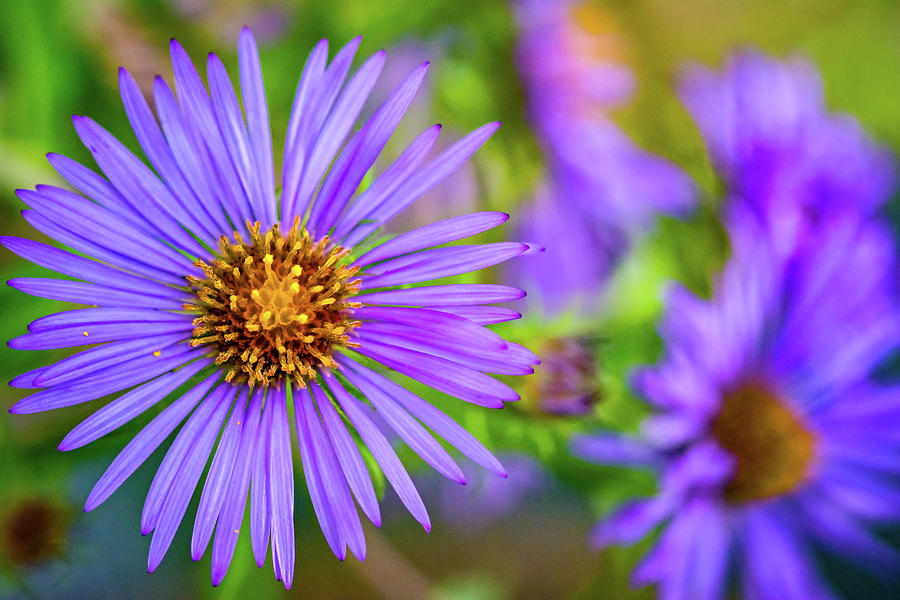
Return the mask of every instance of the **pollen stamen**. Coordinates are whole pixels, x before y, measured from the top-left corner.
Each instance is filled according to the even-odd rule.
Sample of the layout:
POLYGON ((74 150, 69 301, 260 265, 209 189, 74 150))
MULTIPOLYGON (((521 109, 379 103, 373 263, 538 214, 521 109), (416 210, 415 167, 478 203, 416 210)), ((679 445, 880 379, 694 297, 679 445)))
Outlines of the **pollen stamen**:
POLYGON ((288 233, 283 235, 278 224, 262 234, 258 222, 250 226, 249 244, 235 231, 233 243, 224 236, 220 238, 220 258, 209 263, 200 260, 196 263, 206 278, 187 277, 197 299, 183 308, 200 314, 194 321, 192 346, 210 345, 215 352, 215 363, 227 367, 226 381, 246 381, 250 386, 277 384, 287 378, 302 386, 323 367, 336 368, 332 355, 334 346, 355 347, 347 335, 361 323, 351 319, 349 312, 360 304, 347 301, 356 293, 360 280, 354 278, 359 268, 345 264, 349 250, 336 246, 326 237, 314 242, 296 219, 288 233))

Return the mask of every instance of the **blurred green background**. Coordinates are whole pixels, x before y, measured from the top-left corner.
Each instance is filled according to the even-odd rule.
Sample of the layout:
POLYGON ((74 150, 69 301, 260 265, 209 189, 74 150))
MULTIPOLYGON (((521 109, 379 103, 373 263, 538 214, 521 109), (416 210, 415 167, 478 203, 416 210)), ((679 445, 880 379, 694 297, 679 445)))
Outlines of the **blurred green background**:
MULTIPOLYGON (((162 454, 158 452, 104 505, 88 515, 80 511, 85 497, 110 460, 152 415, 148 415, 89 446, 67 454, 55 450, 65 433, 96 408, 94 403, 52 413, 0 418, 0 598, 426 598, 472 600, 524 598, 652 598, 653 590, 630 590, 626 574, 646 546, 595 553, 585 539, 596 516, 622 498, 653 490, 649 477, 587 465, 567 455, 566 436, 597 427, 634 428, 643 410, 625 389, 624 376, 630 367, 655 360, 660 345, 654 329, 662 283, 676 277, 703 294, 728 251, 715 219, 717 184, 694 126, 671 86, 681 64, 690 59, 716 65, 735 47, 752 45, 779 56, 796 51, 808 56, 820 67, 830 108, 855 115, 875 139, 900 151, 900 3, 888 0, 744 0, 622 0, 597 3, 624 40, 622 55, 639 80, 636 98, 612 117, 642 146, 677 163, 695 177, 702 191, 701 208, 686 222, 665 219, 628 257, 613 280, 609 311, 590 323, 569 316, 550 323, 532 317, 502 327, 504 334, 538 351, 555 335, 590 335, 596 342, 596 411, 585 418, 549 417, 536 410, 533 384, 523 384, 523 403, 497 412, 436 401, 506 460, 513 477, 500 483, 474 473, 464 491, 452 490, 408 451, 404 457, 433 516, 433 532, 426 536, 388 491, 383 529, 368 528, 369 558, 337 562, 326 546, 297 476, 297 572, 293 589, 286 593, 267 567, 256 569, 245 529, 229 573, 219 589, 209 587, 209 555, 195 565, 189 559, 189 527, 185 523, 158 572, 145 574, 147 540, 140 537, 139 520, 143 497, 162 454)), ((411 115, 416 127, 438 122, 459 133, 499 118, 505 125, 474 159, 461 187, 447 187, 423 199, 407 222, 453 211, 449 204, 510 211, 529 196, 543 169, 541 152, 525 118, 524 95, 512 56, 518 35, 511 7, 501 0, 324 0, 255 2, 236 0, 27 1, 0 0, 0 213, 2 233, 40 239, 21 219, 14 189, 42 183, 62 184, 43 157, 50 150, 93 164, 71 127, 70 114, 90 115, 131 148, 138 149, 118 96, 116 67, 125 66, 146 91, 157 73, 169 78, 168 39, 175 36, 199 65, 212 49, 236 75, 236 37, 241 24, 251 24, 260 44, 278 164, 293 93, 306 55, 319 38, 328 37, 333 50, 362 33, 361 57, 385 47, 389 61, 431 56, 430 86, 411 115)), ((28 321, 63 307, 59 303, 28 297, 4 285, 0 290, 0 337, 6 340, 25 332, 28 321)), ((0 347, 0 380, 63 357, 63 351, 18 352, 0 347)), ((827 565, 853 597, 895 597, 883 585, 827 565)), ((39 274, 39 270, 0 248, 0 279, 39 274)), ((8 407, 26 393, 2 385, 0 405, 8 407)), ((500 279, 499 272, 478 275, 484 281, 500 279)))

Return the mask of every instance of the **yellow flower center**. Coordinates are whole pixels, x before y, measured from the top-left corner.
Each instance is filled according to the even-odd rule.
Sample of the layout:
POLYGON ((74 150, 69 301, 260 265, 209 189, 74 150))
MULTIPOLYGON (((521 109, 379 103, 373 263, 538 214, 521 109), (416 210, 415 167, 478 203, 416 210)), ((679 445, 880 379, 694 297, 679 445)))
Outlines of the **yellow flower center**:
POLYGON ((806 481, 810 474, 815 451, 816 438, 794 411, 769 386, 757 381, 750 381, 725 394, 720 411, 712 422, 712 431, 721 446, 736 458, 735 472, 724 491, 725 500, 735 504, 773 498, 793 491, 806 481))
POLYGON ((226 381, 247 381, 250 386, 275 384, 288 378, 302 386, 315 375, 319 367, 336 368, 332 353, 335 346, 357 346, 349 340, 349 332, 361 324, 349 315, 359 304, 348 301, 358 290, 359 280, 353 278, 358 270, 343 263, 350 250, 331 244, 327 236, 313 243, 305 229, 300 230, 296 220, 289 232, 283 236, 278 224, 262 235, 259 222, 252 226, 248 243, 235 231, 233 243, 222 235, 219 256, 210 265, 200 259, 196 264, 206 274, 205 278, 187 277, 197 301, 184 308, 197 313, 191 346, 210 345, 216 354, 215 363, 227 367, 226 381))

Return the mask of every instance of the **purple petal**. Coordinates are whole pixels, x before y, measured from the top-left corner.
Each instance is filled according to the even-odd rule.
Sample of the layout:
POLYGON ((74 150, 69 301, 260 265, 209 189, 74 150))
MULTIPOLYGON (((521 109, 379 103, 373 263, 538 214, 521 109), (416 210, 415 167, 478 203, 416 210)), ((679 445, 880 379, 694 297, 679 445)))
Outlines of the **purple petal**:
POLYGON ((270 439, 269 484, 269 493, 271 501, 273 562, 277 563, 286 589, 290 589, 293 577, 295 544, 293 515, 294 505, 294 489, 290 434, 286 406, 286 388, 272 391, 269 399, 273 404, 273 413, 270 439))
POLYGON ((152 355, 156 352, 162 357, 162 350, 174 344, 178 344, 180 348, 184 348, 185 334, 176 333, 168 335, 139 338, 122 342, 113 342, 93 347, 70 356, 46 368, 37 381, 40 387, 57 386, 74 380, 87 378, 101 373, 109 368, 128 363, 138 357, 152 355))
POLYGON ((154 168, 161 176, 173 197, 172 207, 176 209, 174 215, 190 229, 203 238, 208 245, 214 246, 218 236, 207 226, 206 219, 202 218, 201 202, 191 191, 178 167, 153 115, 147 102, 133 78, 124 68, 119 68, 119 84, 121 97, 133 130, 141 146, 154 168))
POLYGON ((460 343, 476 345, 499 350, 505 348, 507 344, 501 337, 494 332, 471 322, 461 317, 434 310, 403 307, 379 307, 368 306, 353 310, 354 318, 367 322, 372 320, 404 324, 438 336, 452 337, 460 343))
POLYGON ((210 419, 195 438, 165 493, 165 498, 157 514, 154 518, 152 538, 148 555, 148 571, 154 571, 166 553, 187 509, 189 503, 209 458, 210 453, 238 389, 235 385, 219 404, 210 419))
POLYGON ((150 295, 140 292, 130 292, 91 283, 47 278, 15 278, 8 281, 8 285, 24 293, 38 297, 79 304, 117 306, 133 306, 141 308, 176 310, 181 309, 184 303, 190 301, 191 297, 175 290, 166 298, 150 295))
POLYGON ((105 323, 126 323, 149 322, 159 323, 176 322, 184 322, 187 315, 146 309, 101 307, 77 309, 56 313, 39 318, 31 322, 28 326, 29 331, 36 333, 66 327, 98 324, 105 323))
POLYGON ((471 369, 488 373, 508 375, 531 375, 534 371, 532 366, 536 362, 509 348, 495 350, 481 346, 467 346, 458 339, 423 336, 421 331, 401 324, 387 323, 369 323, 353 333, 358 340, 381 343, 441 358, 471 369))
POLYGON ((518 394, 510 387, 480 372, 442 358, 403 348, 366 340, 356 351, 433 388, 468 402, 491 408, 502 408, 504 402, 511 402, 519 399, 518 394))
POLYGON ((312 504, 321 529, 328 545, 338 559, 344 560, 346 556, 346 542, 343 535, 343 530, 338 522, 326 493, 316 448, 313 443, 309 425, 311 420, 310 413, 316 413, 308 389, 294 388, 295 408, 295 418, 298 435, 298 443, 301 455, 304 472, 312 504))
POLYGON ((450 285, 425 286, 406 289, 377 292, 357 295, 354 299, 365 304, 376 304, 412 306, 428 306, 432 307, 453 306, 476 304, 487 304, 518 300, 525 296, 525 292, 509 286, 489 284, 448 284, 450 285))
POLYGON ((494 228, 507 221, 510 215, 502 212, 491 211, 462 215, 422 226, 400 235, 377 246, 358 259, 353 263, 362 266, 372 264, 383 260, 469 237, 494 228))
POLYGON ((447 478, 460 484, 465 484, 466 480, 462 471, 456 463, 445 450, 420 423, 387 394, 375 386, 369 386, 367 392, 366 397, 389 426, 405 441, 407 445, 427 463, 447 478))
POLYGON ((253 217, 249 203, 242 190, 233 164, 227 154, 225 143, 214 117, 211 100, 205 89, 202 81, 188 55, 176 40, 171 40, 170 51, 179 101, 184 115, 184 126, 195 127, 194 142, 202 154, 205 145, 209 157, 206 166, 209 181, 215 184, 217 177, 213 174, 218 173, 222 202, 233 222, 239 216, 235 225, 239 226, 253 217))
POLYGON ((262 400, 265 392, 264 387, 258 387, 251 395, 250 405, 246 414, 236 458, 225 496, 225 501, 216 524, 215 539, 213 545, 211 575, 212 584, 216 586, 222 581, 233 557, 247 501, 250 477, 259 430, 262 400))
POLYGON ((439 136, 441 129, 441 125, 434 125, 418 136, 382 174, 359 196, 339 218, 335 228, 334 239, 341 242, 346 246, 353 246, 369 234, 358 234, 361 229, 354 230, 361 221, 369 218, 372 212, 391 196, 419 165, 429 152, 439 136))
POLYGON ((242 431, 246 404, 247 390, 243 388, 238 391, 237 400, 225 424, 203 488, 197 510, 191 541, 191 558, 196 561, 202 557, 213 533, 216 521, 226 500, 225 492, 231 479, 242 431))
POLYGON ((356 443, 337 411, 329 400, 321 402, 317 401, 323 424, 339 463, 353 494, 363 511, 376 526, 381 526, 381 517, 378 502, 368 469, 356 443))
POLYGON ((23 218, 34 228, 49 237, 60 242, 73 249, 110 264, 153 279, 176 285, 184 285, 184 275, 191 272, 194 267, 187 266, 176 275, 169 271, 148 264, 131 256, 144 257, 153 253, 143 250, 133 253, 127 249, 130 242, 121 240, 111 241, 104 238, 87 239, 67 229, 80 221, 70 221, 65 225, 57 224, 53 219, 35 211, 26 209, 22 211, 23 218), (126 254, 119 253, 126 247, 126 254))
MULTIPOLYGON (((341 538, 359 560, 364 560, 366 551, 365 539, 358 514, 342 470, 314 408, 309 405, 309 410, 305 412, 308 427, 318 464, 321 480, 336 523, 341 533, 341 538)), ((317 383, 313 381, 309 385, 316 403, 320 407, 331 402, 317 383)))
POLYGON ((273 402, 269 401, 264 405, 251 467, 251 485, 250 492, 251 508, 250 512, 251 544, 257 566, 262 567, 265 561, 270 538, 271 518, 272 510, 269 502, 268 481, 270 445, 269 440, 272 426, 273 402))
MULTIPOLYGON (((384 51, 379 51, 369 58, 351 78, 321 130, 311 151, 299 183, 298 200, 301 205, 306 205, 314 190, 322 183, 322 178, 344 140, 350 128, 357 117, 383 67, 385 55, 384 51)), ((315 216, 316 212, 326 208, 313 206, 311 219, 315 216)))
POLYGON ((464 428, 431 404, 397 384, 343 355, 338 355, 336 359, 340 365, 346 369, 343 373, 366 397, 371 388, 376 387, 392 397, 414 416, 471 459, 490 471, 502 477, 506 477, 506 473, 499 461, 473 436, 464 428))
POLYGON ((165 374, 154 380, 137 387, 106 405, 76 426, 59 444, 59 450, 68 451, 81 447, 101 437, 123 425, 150 408, 173 392, 204 368, 212 363, 212 359, 201 359, 174 372, 165 374))
MULTIPOLYGON (((70 347, 124 339, 155 336, 170 333, 191 331, 193 327, 191 320, 185 320, 178 322, 161 322, 107 323, 62 327, 50 330, 42 330, 32 333, 27 333, 12 339, 8 343, 9 347, 18 350, 39 350, 70 347)), ((186 332, 185 337, 190 337, 186 332)))
POLYGON ((429 517, 419 494, 405 469, 387 440, 378 428, 372 421, 359 401, 344 390, 333 376, 325 375, 325 381, 367 447, 371 452, 386 477, 411 515, 429 532, 431 527, 429 517))
POLYGON ((512 242, 500 242, 491 244, 454 246, 427 250, 386 261, 368 269, 363 275, 361 289, 402 285, 437 279, 472 272, 504 262, 522 254, 530 248, 528 244, 512 242))
POLYGON ((589 435, 577 435, 572 440, 572 453, 580 458, 601 464, 637 467, 655 467, 659 465, 660 457, 656 451, 644 442, 638 439, 630 438, 615 434, 605 434, 600 433, 589 435))
POLYGON ((186 458, 201 439, 212 434, 217 435, 236 391, 235 385, 222 381, 206 398, 181 429, 166 454, 157 470, 146 497, 141 518, 141 534, 146 535, 155 529, 164 503, 174 480, 186 458), (221 415, 217 425, 213 420, 216 415, 221 415))
MULTIPOLYGON (((310 56, 306 68, 310 69, 310 84, 315 85, 316 89, 310 91, 310 105, 299 114, 294 137, 288 137, 285 154, 285 167, 283 201, 288 208, 283 208, 283 215, 289 215, 289 223, 296 215, 301 217, 307 211, 309 196, 300 195, 301 179, 306 171, 313 154, 311 149, 318 139, 324 122, 330 113, 348 73, 361 39, 357 36, 340 50, 323 74, 319 77, 320 59, 310 56)), ((298 101, 303 100, 300 96, 304 81, 302 77, 295 100, 294 110, 298 110, 298 101)), ((315 49, 327 55, 327 46, 320 42, 315 49)))
POLYGON ((258 52, 255 41, 249 29, 245 27, 241 31, 239 39, 239 63, 241 88, 253 157, 255 161, 255 169, 257 181, 262 188, 260 197, 253 199, 256 204, 255 208, 258 218, 264 218, 267 223, 274 224, 276 217, 276 201, 274 183, 274 171, 272 153, 272 145, 266 98, 258 52))
POLYGON ((446 307, 442 306, 432 307, 427 306, 423 308, 449 313, 471 321, 479 325, 486 325, 499 323, 519 319, 523 316, 516 311, 504 307, 486 306, 466 306, 446 307))
POLYGON ((316 202, 327 205, 327 210, 321 211, 321 218, 314 222, 313 229, 322 232, 329 232, 339 216, 380 154, 408 108, 427 71, 428 63, 424 63, 414 70, 398 87, 347 145, 325 179, 316 202))
POLYGON ((228 220, 230 218, 238 225, 242 224, 240 212, 234 199, 226 192, 213 164, 213 160, 206 149, 194 122, 183 114, 168 83, 161 77, 155 77, 153 84, 154 101, 161 125, 170 148, 182 174, 198 198, 208 200, 200 203, 203 210, 218 231, 227 232, 233 229, 228 220))
POLYGON ((99 166, 124 197, 130 199, 129 203, 136 213, 140 214, 169 242, 195 255, 205 255, 206 251, 180 226, 172 215, 178 213, 177 204, 163 184, 145 165, 108 132, 89 118, 75 116, 73 120, 77 132, 84 144, 91 152, 99 166))
POLYGON ((15 404, 9 411, 14 414, 24 414, 47 411, 87 402, 128 388, 156 377, 172 369, 185 365, 195 358, 202 356, 202 351, 176 347, 169 349, 170 357, 154 356, 137 359, 126 365, 110 368, 100 375, 40 391, 24 398, 15 404))
POLYGON ((406 208, 410 204, 461 166, 500 126, 500 122, 491 122, 472 132, 428 163, 421 170, 404 181, 391 195, 390 200, 377 208, 370 216, 379 223, 384 224, 406 208))
POLYGON ((75 278, 110 287, 159 297, 170 298, 178 297, 182 292, 173 288, 108 266, 51 246, 30 240, 0 235, 0 242, 9 250, 38 265, 75 278))
POLYGON ((88 497, 84 510, 89 512, 104 502, 153 452, 174 430, 194 408, 220 377, 220 373, 214 373, 171 404, 138 433, 117 456, 96 483, 88 497))

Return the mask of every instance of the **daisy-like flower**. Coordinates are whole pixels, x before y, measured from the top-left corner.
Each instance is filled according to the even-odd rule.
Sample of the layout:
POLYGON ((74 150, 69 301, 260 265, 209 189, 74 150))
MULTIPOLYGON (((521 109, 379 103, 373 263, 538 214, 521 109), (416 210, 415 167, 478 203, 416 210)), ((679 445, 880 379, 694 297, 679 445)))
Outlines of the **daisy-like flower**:
POLYGON ((652 469, 660 480, 656 496, 627 503, 600 522, 592 536, 598 546, 635 543, 662 524, 657 545, 632 574, 635 584, 657 583, 663 599, 728 598, 736 586, 747 600, 829 599, 834 595, 816 567, 816 551, 832 551, 879 572, 896 572, 899 556, 870 530, 900 520, 900 492, 896 416, 900 411, 900 387, 873 376, 882 360, 900 345, 900 312, 895 289, 896 251, 890 231, 872 215, 873 206, 885 200, 863 177, 857 189, 850 184, 853 174, 886 178, 880 189, 891 189, 890 172, 884 172, 884 156, 846 119, 827 116, 816 103, 792 108, 793 119, 784 118, 783 90, 809 79, 785 81, 795 67, 747 54, 722 80, 705 80, 708 89, 755 107, 728 113, 723 122, 701 121, 701 130, 722 134, 710 140, 712 157, 722 168, 733 193, 727 214, 733 253, 708 302, 675 285, 670 291, 660 331, 665 350, 660 364, 636 372, 632 386, 652 407, 638 438, 603 434, 576 439, 575 452, 597 462, 652 469), (812 149, 778 143, 796 138, 829 140, 844 135, 847 144, 812 149), (792 182, 796 194, 777 193, 777 182, 792 182), (783 230, 774 215, 792 215, 793 226, 783 230), (850 147, 866 151, 847 161, 850 147), (764 105, 774 112, 763 119, 764 105))
POLYGON ((384 52, 375 53, 346 81, 360 39, 343 47, 329 64, 324 40, 313 49, 303 70, 288 123, 280 194, 276 190, 268 115, 258 54, 252 34, 245 29, 238 40, 242 110, 222 62, 212 53, 207 59, 208 90, 180 44, 170 43, 178 98, 161 77, 153 83, 157 119, 126 70, 118 78, 128 118, 153 170, 88 117, 74 117, 75 127, 104 176, 63 156, 49 154, 51 165, 83 195, 50 186, 20 191, 25 219, 36 229, 79 253, 24 239, 4 237, 1 242, 16 254, 75 280, 28 278, 10 280, 9 285, 33 295, 90 306, 38 318, 10 347, 23 350, 92 346, 55 364, 35 369, 12 380, 13 387, 41 389, 12 406, 12 413, 32 413, 71 406, 122 392, 71 431, 60 444, 60 450, 76 449, 111 432, 181 390, 122 450, 91 491, 84 509, 96 509, 183 423, 151 483, 141 518, 142 533, 153 533, 147 566, 152 572, 163 559, 212 453, 193 528, 190 554, 197 561, 212 541, 212 582, 218 585, 230 564, 249 498, 250 539, 257 564, 263 565, 270 545, 275 576, 290 588, 294 565, 294 474, 291 440, 294 429, 310 498, 328 545, 341 560, 348 549, 363 560, 366 545, 356 504, 375 525, 380 525, 379 505, 356 435, 367 448, 409 512, 428 530, 427 510, 382 428, 386 425, 440 473, 463 484, 463 472, 431 432, 501 477, 504 468, 476 439, 437 408, 371 368, 375 362, 444 393, 481 406, 497 408, 519 397, 511 388, 484 373, 527 374, 538 361, 526 348, 505 341, 484 326, 520 317, 517 312, 492 305, 523 297, 522 290, 501 285, 418 283, 488 267, 531 250, 529 244, 515 243, 440 246, 494 228, 508 218, 497 211, 470 214, 423 226, 377 245, 370 242, 381 226, 462 164, 499 126, 488 123, 425 163, 441 127, 429 127, 364 190, 360 185, 402 117, 425 74, 428 63, 419 65, 356 133, 350 131, 384 64, 384 52))
POLYGON ((750 599, 816 599, 833 597, 815 567, 814 548, 825 547, 882 573, 897 569, 898 555, 869 532, 867 526, 895 522, 900 518, 896 416, 900 411, 900 387, 874 381, 869 375, 882 357, 900 344, 900 313, 888 285, 896 268, 891 234, 876 225, 835 220, 806 238, 789 260, 782 259, 752 216, 745 215, 730 226, 735 252, 710 301, 701 300, 680 287, 672 288, 660 332, 665 342, 665 357, 659 365, 637 372, 632 384, 655 412, 642 423, 642 439, 606 435, 577 438, 575 453, 597 462, 651 468, 659 474, 659 490, 655 497, 628 502, 599 523, 592 536, 596 546, 634 543, 665 522, 655 548, 632 575, 636 585, 658 582, 663 599, 729 598, 729 570, 738 574, 743 597, 750 599))

